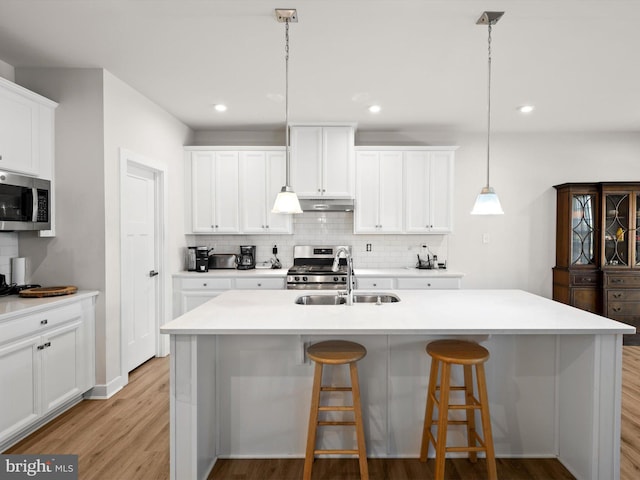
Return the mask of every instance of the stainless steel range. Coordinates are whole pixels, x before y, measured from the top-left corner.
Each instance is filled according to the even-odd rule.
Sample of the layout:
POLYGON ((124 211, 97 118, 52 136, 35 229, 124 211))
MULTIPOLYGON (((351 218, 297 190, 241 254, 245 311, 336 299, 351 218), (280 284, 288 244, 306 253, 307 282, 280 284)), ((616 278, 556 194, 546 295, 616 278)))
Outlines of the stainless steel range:
MULTIPOLYGON (((294 246, 293 259, 293 266, 288 270, 287 277, 287 289, 346 289, 347 283, 347 262, 345 258, 340 258, 339 263, 339 270, 336 272, 332 271, 332 266, 336 252, 342 246, 294 246)), ((351 252, 351 246, 345 246, 351 252)))

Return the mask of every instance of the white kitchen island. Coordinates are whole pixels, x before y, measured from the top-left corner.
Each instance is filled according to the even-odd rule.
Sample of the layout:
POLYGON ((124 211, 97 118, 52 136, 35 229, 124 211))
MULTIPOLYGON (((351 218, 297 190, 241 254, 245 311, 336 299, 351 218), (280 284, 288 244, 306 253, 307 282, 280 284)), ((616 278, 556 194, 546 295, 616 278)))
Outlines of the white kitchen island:
MULTIPOLYGON (((633 333, 635 328, 518 290, 476 290, 392 291, 402 299, 399 303, 342 305, 296 305, 295 298, 311 292, 288 290, 265 291, 231 290, 163 326, 162 332, 171 335, 171 479, 204 479, 217 458, 304 457, 304 451, 313 369, 304 356, 304 345, 329 338, 346 338, 363 344, 369 352, 359 364, 368 457, 418 457, 429 368, 425 345, 434 338, 455 337, 479 341, 492 353, 486 367, 495 448, 497 457, 556 457, 579 479, 619 479, 622 333, 633 333)), ((321 437, 327 449, 351 440, 351 434, 329 429, 321 437)), ((342 374, 339 370, 324 379, 339 384, 342 374)))

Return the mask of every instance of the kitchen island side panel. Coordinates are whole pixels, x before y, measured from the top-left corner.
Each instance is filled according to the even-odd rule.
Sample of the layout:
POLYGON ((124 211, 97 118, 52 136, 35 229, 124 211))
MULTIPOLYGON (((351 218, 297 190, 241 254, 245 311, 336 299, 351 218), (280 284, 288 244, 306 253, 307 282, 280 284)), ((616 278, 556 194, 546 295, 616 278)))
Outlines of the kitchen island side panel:
MULTIPOLYGON (((405 335, 296 336, 292 335, 221 335, 217 337, 216 372, 216 398, 219 434, 218 456, 225 458, 303 457, 313 374, 313 363, 301 361, 305 345, 328 339, 343 338, 360 343, 367 348, 367 355, 358 362, 368 456, 373 457, 417 457, 419 452, 430 360, 425 351, 426 343, 445 336, 405 335)), ((491 356, 486 366, 494 439, 497 455, 504 457, 556 457, 555 437, 556 381, 556 335, 503 336, 469 335, 460 337, 480 342, 490 350, 491 356)), ((318 448, 352 448, 353 431, 342 427, 323 427, 318 448)), ((324 382, 336 385, 348 384, 346 367, 325 368, 324 382)), ((450 437, 454 443, 467 441, 461 426, 452 426, 450 437)), ((344 393, 324 393, 323 403, 344 403, 344 393)), ((454 382, 462 382, 462 371, 454 368, 454 382)))
POLYGON ((619 480, 621 396, 622 335, 601 335, 595 336, 578 335, 574 336, 561 336, 559 340, 559 366, 558 383, 559 395, 558 428, 559 458, 576 478, 619 480), (613 371, 610 365, 615 365, 613 371))
POLYGON ((179 335, 171 335, 170 342, 171 353, 170 370, 170 418, 171 440, 170 446, 171 480, 178 480, 187 478, 198 479, 206 479, 216 460, 216 440, 217 428, 215 422, 216 403, 215 398, 215 336, 179 335))

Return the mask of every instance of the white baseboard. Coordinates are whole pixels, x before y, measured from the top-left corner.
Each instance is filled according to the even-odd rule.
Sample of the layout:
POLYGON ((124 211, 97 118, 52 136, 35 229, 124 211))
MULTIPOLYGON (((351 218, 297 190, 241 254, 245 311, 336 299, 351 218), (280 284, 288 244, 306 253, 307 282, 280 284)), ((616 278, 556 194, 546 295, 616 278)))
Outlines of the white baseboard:
POLYGON ((123 388, 125 384, 124 380, 122 376, 118 376, 107 384, 97 384, 83 396, 87 399, 101 400, 105 400, 110 398, 123 388))

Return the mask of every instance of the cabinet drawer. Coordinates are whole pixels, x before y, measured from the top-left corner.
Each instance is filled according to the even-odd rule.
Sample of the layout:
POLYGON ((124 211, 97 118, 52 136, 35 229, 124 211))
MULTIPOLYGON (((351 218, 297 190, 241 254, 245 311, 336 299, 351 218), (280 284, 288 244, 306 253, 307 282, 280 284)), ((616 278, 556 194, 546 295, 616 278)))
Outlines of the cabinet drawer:
POLYGON ((607 299, 609 303, 616 302, 640 302, 640 290, 607 290, 607 299))
POLYGON ((609 287, 636 287, 640 288, 640 275, 631 276, 621 275, 606 275, 606 285, 609 287))
POLYGON ((82 317, 82 310, 80 301, 69 305, 35 313, 22 315, 19 317, 0 322, 0 344, 28 335, 38 335, 45 332, 52 327, 58 326, 65 322, 73 319, 82 317))
POLYGON ((382 289, 394 289, 394 278, 357 278, 357 289, 371 289, 375 288, 382 289))
POLYGON ((572 274, 571 279, 573 285, 598 285, 598 276, 596 272, 589 274, 585 273, 581 274, 572 274))
POLYGON ((284 289, 284 279, 280 278, 237 278, 236 281, 236 289, 284 289))
POLYGON ((204 277, 201 279, 191 278, 182 280, 182 289, 196 289, 219 290, 226 290, 231 289, 231 278, 208 278, 204 277))
POLYGON ((611 317, 613 315, 617 316, 622 315, 640 315, 640 305, 636 302, 608 302, 607 311, 607 316, 611 317))
POLYGON ((398 278, 397 289, 456 289, 460 288, 460 278, 398 278))

